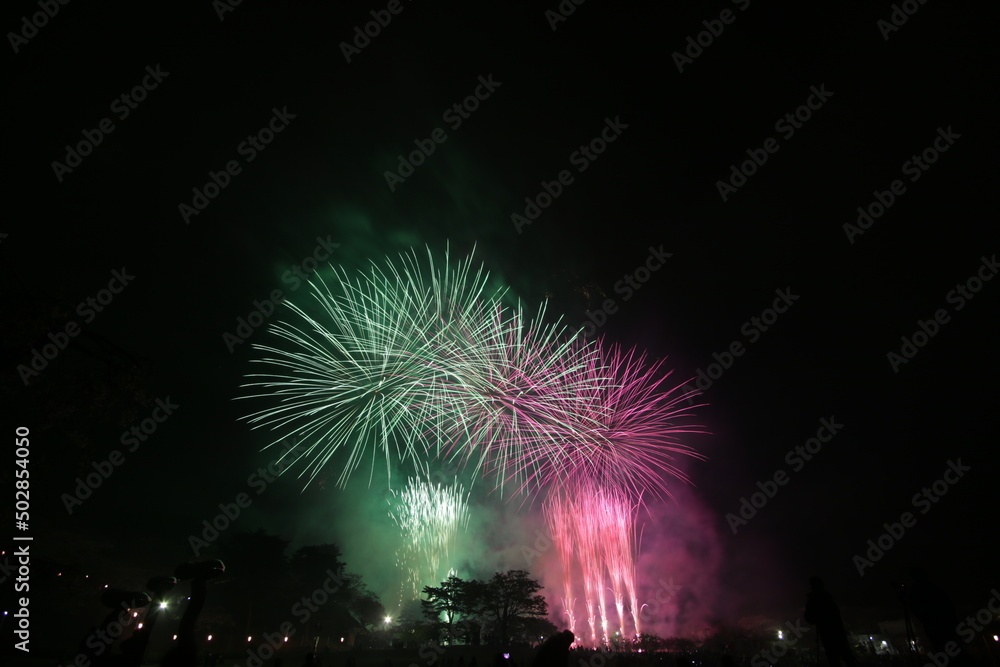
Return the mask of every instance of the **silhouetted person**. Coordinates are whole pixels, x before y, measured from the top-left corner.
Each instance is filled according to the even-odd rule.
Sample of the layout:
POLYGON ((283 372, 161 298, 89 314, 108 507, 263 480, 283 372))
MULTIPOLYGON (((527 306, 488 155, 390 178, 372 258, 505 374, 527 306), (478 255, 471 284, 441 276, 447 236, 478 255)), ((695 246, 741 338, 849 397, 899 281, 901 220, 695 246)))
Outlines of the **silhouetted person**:
POLYGON ((536 654, 532 663, 532 667, 567 667, 569 659, 569 649, 575 639, 574 635, 571 631, 567 630, 552 636, 543 643, 536 654))
POLYGON ((149 605, 151 599, 145 592, 116 589, 103 589, 100 598, 103 605, 111 609, 100 625, 91 628, 91 633, 80 642, 80 654, 88 660, 87 664, 97 667, 120 665, 127 659, 123 655, 112 655, 112 645, 130 627, 132 609, 142 608, 149 605))
MULTIPOLYGON (((140 667, 143 663, 150 639, 157 621, 161 615, 161 604, 166 602, 168 595, 177 583, 177 578, 170 576, 159 576, 148 579, 147 586, 154 594, 141 629, 137 629, 130 638, 122 643, 122 650, 123 658, 121 663, 122 667, 140 667)), ((213 663, 205 663, 211 667, 213 663)))
POLYGON ((811 590, 807 597, 807 602, 804 616, 806 621, 816 627, 819 638, 833 667, 838 667, 841 661, 849 667, 855 667, 857 663, 850 647, 839 609, 830 594, 826 591, 822 580, 815 576, 809 579, 811 590))
POLYGON ((950 598, 945 591, 931 582, 926 572, 922 568, 914 566, 909 571, 914 584, 901 594, 902 601, 908 605, 921 624, 932 649, 936 652, 941 653, 954 664, 960 665, 965 663, 967 657, 963 652, 952 658, 945 647, 948 642, 953 642, 961 649, 963 645, 957 634, 958 615, 950 598))
POLYGON ((194 632, 197 620, 204 606, 207 590, 207 581, 225 572, 225 566, 221 561, 213 560, 195 564, 189 563, 179 565, 175 571, 176 578, 183 580, 191 580, 189 602, 181 619, 177 632, 177 642, 166 654, 162 662, 162 667, 194 667, 197 663, 197 644, 194 632))

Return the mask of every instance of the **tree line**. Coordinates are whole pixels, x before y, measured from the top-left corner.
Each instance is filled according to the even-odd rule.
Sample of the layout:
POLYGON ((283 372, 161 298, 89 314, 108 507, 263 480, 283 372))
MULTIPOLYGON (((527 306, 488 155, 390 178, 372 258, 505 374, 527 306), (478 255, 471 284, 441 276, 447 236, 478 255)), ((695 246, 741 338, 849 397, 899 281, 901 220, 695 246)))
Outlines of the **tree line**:
POLYGON ((498 572, 489 580, 466 580, 454 575, 449 577, 438 586, 426 586, 423 590, 424 599, 420 600, 422 623, 411 618, 404 619, 404 630, 423 639, 451 644, 475 644, 486 643, 504 647, 517 643, 533 643, 555 631, 555 626, 546 619, 548 607, 544 597, 539 592, 543 587, 524 570, 509 570, 503 573, 498 572))

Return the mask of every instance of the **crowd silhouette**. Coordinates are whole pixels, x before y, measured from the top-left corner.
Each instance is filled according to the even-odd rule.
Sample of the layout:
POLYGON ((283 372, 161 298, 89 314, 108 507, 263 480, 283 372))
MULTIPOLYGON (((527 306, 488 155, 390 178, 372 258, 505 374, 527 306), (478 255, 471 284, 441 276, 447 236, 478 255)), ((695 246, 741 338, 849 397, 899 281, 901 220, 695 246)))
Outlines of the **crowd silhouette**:
POLYGON ((810 591, 807 597, 807 602, 804 614, 804 620, 808 623, 816 626, 818 638, 821 642, 832 667, 838 667, 842 661, 847 667, 856 667, 857 663, 850 646, 839 608, 826 590, 821 578, 815 576, 810 579, 810 591))
MULTIPOLYGON (((673 667, 769 667, 782 660, 789 667, 809 665, 836 667, 857 667, 861 664, 885 666, 910 664, 914 667, 973 667, 976 663, 957 632, 962 623, 950 597, 922 568, 915 567, 910 570, 911 584, 894 584, 906 623, 907 641, 901 656, 878 656, 853 647, 839 607, 819 576, 811 577, 802 619, 815 628, 816 641, 814 654, 805 642, 793 653, 765 653, 767 660, 759 655, 738 655, 728 650, 700 651, 693 648, 663 652, 622 651, 610 648, 604 650, 575 646, 575 635, 568 630, 553 634, 528 656, 522 652, 515 659, 507 652, 493 653, 493 667, 587 667, 658 665, 673 667), (913 621, 919 623, 920 636, 913 621)), ((209 581, 225 573, 225 566, 219 559, 179 565, 172 576, 157 576, 147 581, 148 592, 106 588, 101 594, 101 603, 110 610, 98 625, 91 627, 80 643, 77 656, 65 664, 84 664, 95 667, 141 667, 147 664, 150 640, 168 596, 181 582, 189 582, 190 593, 173 642, 159 664, 163 667, 211 667, 224 661, 220 655, 208 651, 201 656, 195 630, 200 615, 205 606, 209 581), (147 607, 143 622, 132 630, 131 617, 147 607)), ((356 667, 360 655, 355 650, 327 658, 330 666, 324 666, 319 655, 310 650, 301 658, 303 667, 356 667)), ((388 667, 433 667, 429 659, 401 661, 386 657, 382 663, 365 659, 361 664, 388 667)), ((475 656, 457 655, 457 660, 441 655, 438 667, 477 667, 475 656)), ((268 667, 282 667, 282 657, 275 655, 273 660, 264 660, 268 667)))

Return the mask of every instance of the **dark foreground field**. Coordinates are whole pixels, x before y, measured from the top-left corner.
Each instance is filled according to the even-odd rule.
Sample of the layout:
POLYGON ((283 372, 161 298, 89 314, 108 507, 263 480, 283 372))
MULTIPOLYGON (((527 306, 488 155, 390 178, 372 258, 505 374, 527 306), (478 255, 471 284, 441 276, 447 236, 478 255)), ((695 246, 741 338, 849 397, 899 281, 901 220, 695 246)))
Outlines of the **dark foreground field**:
MULTIPOLYGON (((522 667, 531 667, 537 648, 513 648, 505 657, 490 647, 454 646, 435 650, 428 647, 417 649, 374 649, 319 652, 313 661, 302 648, 284 651, 266 661, 252 660, 245 654, 231 653, 210 659, 203 655, 199 656, 198 667, 522 667)), ((830 663, 821 652, 818 662, 815 648, 790 652, 778 661, 771 663, 759 655, 747 655, 702 651, 690 653, 665 651, 640 653, 620 653, 578 649, 571 652, 567 667, 644 667, 648 665, 667 667, 767 667, 774 664, 783 667, 826 667, 830 663)), ((859 667, 935 667, 927 655, 909 657, 897 655, 874 656, 858 655, 859 667)), ((70 663, 47 658, 14 656, 10 662, 3 662, 11 667, 52 667, 56 665, 70 667, 70 663)), ((998 655, 975 655, 977 667, 998 667, 998 655)), ((152 656, 144 665, 159 667, 160 656, 152 656)), ((546 664, 538 667, 557 667, 546 664)))

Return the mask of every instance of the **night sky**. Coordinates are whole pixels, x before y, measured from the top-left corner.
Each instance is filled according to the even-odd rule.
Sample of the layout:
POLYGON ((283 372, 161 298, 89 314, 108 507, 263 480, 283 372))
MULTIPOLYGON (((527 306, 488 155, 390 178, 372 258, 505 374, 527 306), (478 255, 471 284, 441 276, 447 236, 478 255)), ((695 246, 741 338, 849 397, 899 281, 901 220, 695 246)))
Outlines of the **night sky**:
MULTIPOLYGON (((779 7, 754 0, 686 4, 583 2, 513 3, 388 3, 289 3, 279 6, 248 0, 234 7, 208 3, 68 3, 36 31, 22 24, 39 6, 18 1, 4 11, 10 62, 3 144, 8 202, 0 248, 3 279, 4 429, 31 428, 32 550, 40 563, 114 563, 141 578, 193 558, 187 537, 246 486, 256 468, 274 459, 267 434, 248 429, 241 389, 257 343, 275 342, 261 325, 243 343, 224 338, 277 289, 295 303, 310 291, 294 272, 319 257, 350 273, 413 248, 475 256, 532 310, 543 300, 574 329, 594 321, 603 337, 666 359, 678 384, 706 372, 714 378, 696 415, 712 434, 690 438, 707 460, 682 462, 694 486, 679 484, 674 514, 696 506, 719 564, 712 576, 720 616, 796 617, 811 574, 822 574, 842 605, 899 617, 891 582, 906 580, 909 564, 922 563, 963 608, 979 609, 998 583, 996 573, 997 273, 993 167, 996 153, 995 90, 986 49, 993 25, 972 10, 943 3, 904 3, 911 16, 887 2, 779 7), (125 461, 70 515, 62 497, 115 448, 125 461), (916 523, 861 577, 855 559, 907 510, 916 523), (778 471, 788 482, 734 535, 731 514, 778 471), (169 398, 178 408, 131 453, 119 437, 169 398), (80 327, 64 349, 26 382, 19 368, 71 322, 80 327), (823 422, 843 425, 809 462, 787 454, 817 434, 823 422), (959 461, 969 469, 933 501, 913 499, 959 461), (432 144, 435 150, 400 181, 399 157, 432 144), (392 19, 358 48, 352 44, 372 13, 392 19), (195 195, 230 164, 225 186, 204 202, 195 195), (111 286, 100 312, 77 306, 111 286), (84 141, 85 157, 66 155, 84 141)), ((333 475, 303 492, 294 476, 273 484, 238 521, 238 529, 264 528, 300 545, 331 540, 343 545, 349 566, 377 582, 380 572, 366 570, 368 516, 384 516, 384 483, 360 474, 344 492, 333 475)), ((3 462, 3 540, 13 536, 13 451, 3 462)), ((476 499, 518 524, 516 508, 481 490, 476 499)))

